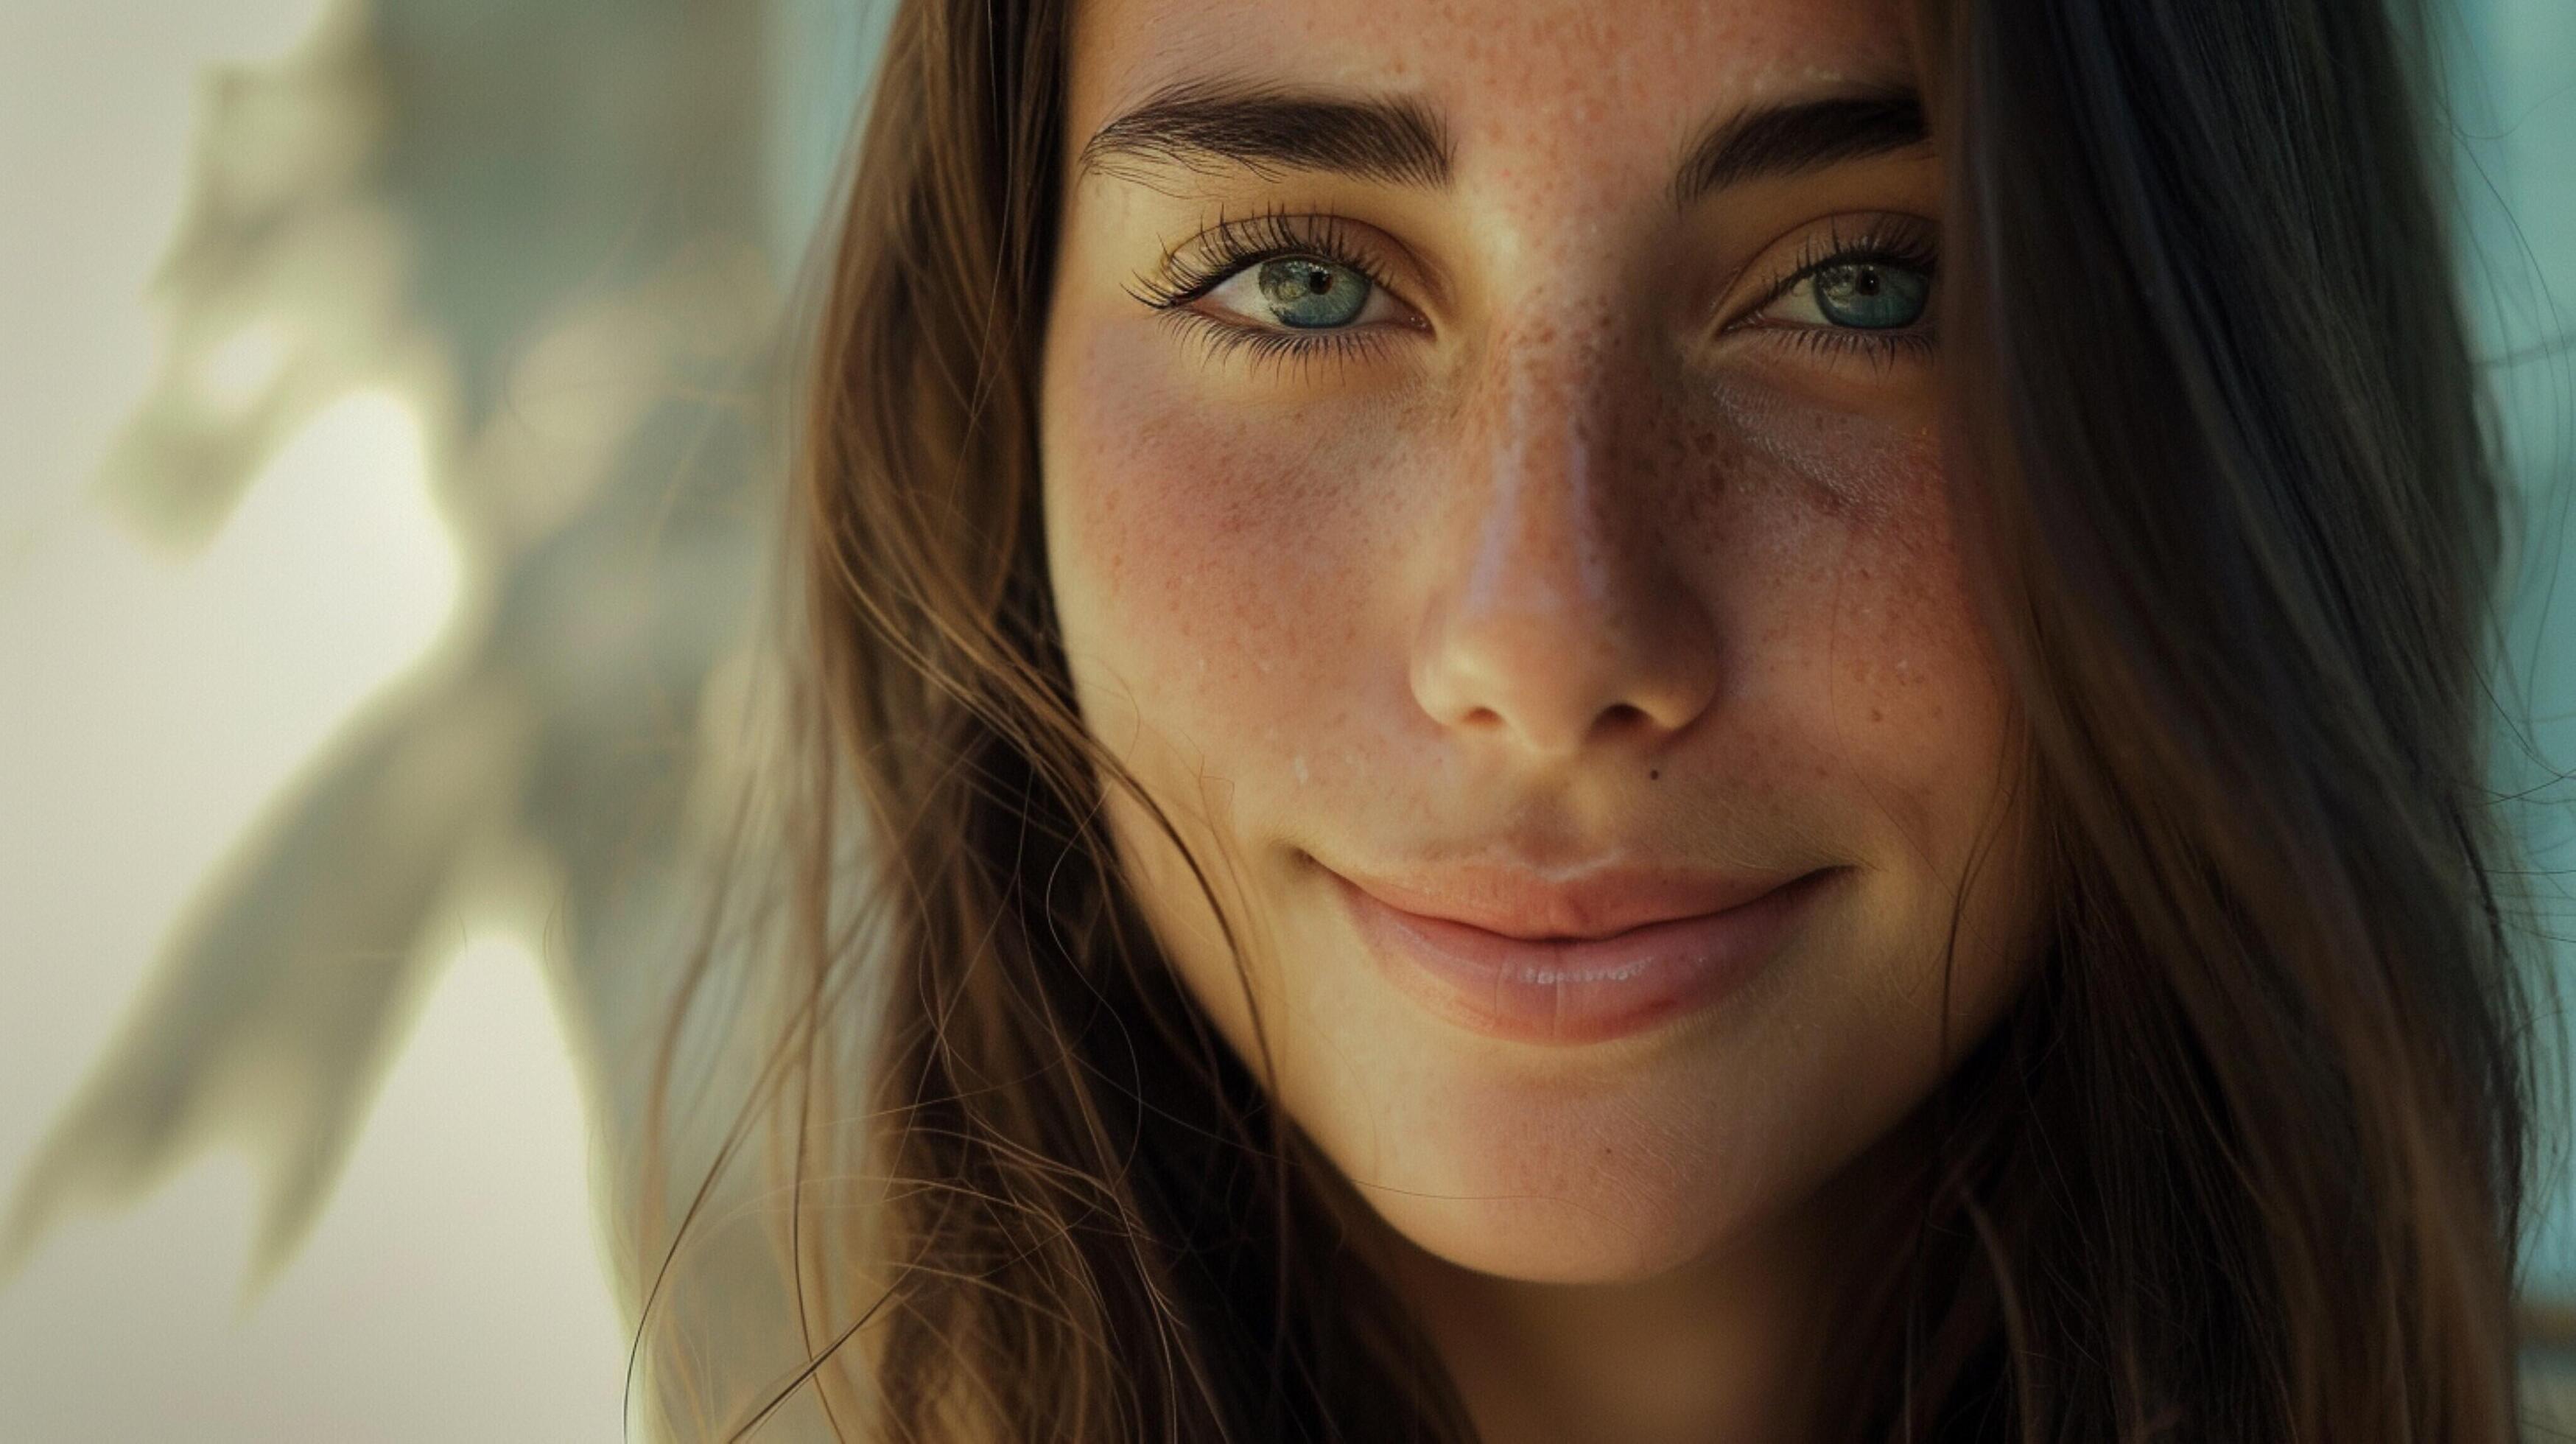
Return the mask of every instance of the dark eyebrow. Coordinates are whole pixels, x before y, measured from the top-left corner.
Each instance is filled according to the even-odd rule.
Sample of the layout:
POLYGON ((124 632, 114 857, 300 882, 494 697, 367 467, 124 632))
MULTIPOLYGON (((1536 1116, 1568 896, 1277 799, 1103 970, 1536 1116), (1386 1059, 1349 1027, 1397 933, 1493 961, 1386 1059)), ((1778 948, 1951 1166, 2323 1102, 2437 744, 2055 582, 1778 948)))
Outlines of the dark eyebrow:
POLYGON ((1687 150, 1674 180, 1674 200, 1684 207, 1710 192, 1756 177, 1793 174, 1849 160, 1879 155, 1924 143, 1930 139, 1920 97, 1911 89, 1890 89, 1818 99, 1743 112, 1710 124, 1687 150))
POLYGON ((1435 188, 1447 185, 1452 169, 1452 143, 1438 115, 1418 101, 1396 97, 1355 97, 1222 82, 1194 82, 1168 87, 1104 126, 1082 147, 1076 172, 1100 171, 1143 181, 1136 166, 1171 166, 1202 171, 1230 163, 1262 173, 1278 170, 1325 170, 1364 179, 1435 188))

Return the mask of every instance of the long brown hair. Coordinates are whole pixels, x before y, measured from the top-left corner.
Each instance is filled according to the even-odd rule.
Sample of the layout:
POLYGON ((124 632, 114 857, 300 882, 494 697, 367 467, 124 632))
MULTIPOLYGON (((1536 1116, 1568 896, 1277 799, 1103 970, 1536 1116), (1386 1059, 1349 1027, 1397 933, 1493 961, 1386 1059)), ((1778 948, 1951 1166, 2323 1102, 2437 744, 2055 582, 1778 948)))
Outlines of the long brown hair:
MULTIPOLYGON (((2369 3, 1981 0, 1926 9, 1936 120, 1952 188, 1942 280, 1955 506, 1982 612, 2026 717, 2055 927, 2031 985, 1915 1117, 1928 1163, 1839 1305, 1832 1436, 1855 1439, 2501 1441, 2514 1435, 2512 1289, 2529 1142, 2528 998, 2484 775, 2484 681, 2503 522, 2445 239, 2414 34, 2369 3)), ((1057 216, 1068 15, 1055 1, 906 0, 892 23, 820 326, 797 497, 801 608, 786 887, 762 904, 788 930, 757 964, 783 1023, 717 1169, 756 1152, 777 1179, 791 1357, 749 1397, 707 1402, 680 1346, 647 1401, 693 1437, 740 1437, 792 1404, 839 1437, 917 1440, 1467 1440, 1473 1430, 1422 1338, 1335 1223, 1341 1187, 1172 980, 1128 893, 1099 814, 1107 789, 1136 789, 1081 729, 1050 611, 1039 515, 1035 380, 1057 216)), ((641 1336, 707 1334, 662 1284, 709 1205, 702 1186, 655 1265, 641 1336)))

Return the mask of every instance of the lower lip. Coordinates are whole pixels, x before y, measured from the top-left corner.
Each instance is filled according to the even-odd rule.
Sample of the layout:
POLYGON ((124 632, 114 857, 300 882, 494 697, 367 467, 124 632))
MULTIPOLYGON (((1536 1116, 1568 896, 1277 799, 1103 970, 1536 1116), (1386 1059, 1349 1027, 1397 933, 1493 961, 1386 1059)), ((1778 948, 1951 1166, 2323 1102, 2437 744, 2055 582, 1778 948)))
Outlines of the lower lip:
POLYGON ((1566 941, 1527 940, 1396 909, 1335 874, 1334 878, 1364 940, 1394 983, 1436 1012, 1479 1033, 1515 1041, 1568 1045, 1600 1042, 1644 1032, 1672 1018, 1709 1007, 1761 968, 1835 873, 1830 869, 1804 875, 1749 902, 1718 912, 1653 924, 1608 938, 1566 941))

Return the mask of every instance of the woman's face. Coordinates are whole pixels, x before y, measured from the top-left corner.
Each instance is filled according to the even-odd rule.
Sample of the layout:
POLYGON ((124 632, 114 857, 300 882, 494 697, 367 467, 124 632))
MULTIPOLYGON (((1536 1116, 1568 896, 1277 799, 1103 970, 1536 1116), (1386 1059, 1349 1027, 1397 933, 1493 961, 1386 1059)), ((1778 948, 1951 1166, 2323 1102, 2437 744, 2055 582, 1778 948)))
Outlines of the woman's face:
POLYGON ((1951 537, 1936 423, 1940 161, 1922 134, 1905 10, 1878 0, 1085 0, 1072 45, 1062 239, 1043 360, 1042 457, 1051 580, 1085 722, 1170 816, 1238 933, 1241 971, 1183 855, 1123 796, 1112 816, 1143 905, 1190 991, 1389 1225, 1437 1257, 1519 1280, 1635 1281, 1708 1256, 1785 1217, 1926 1095, 1951 1057, 1995 1017, 2031 951, 2025 811, 2006 797, 2012 714, 1976 625, 1951 537), (1963 885, 1955 969, 1943 959, 1963 885))

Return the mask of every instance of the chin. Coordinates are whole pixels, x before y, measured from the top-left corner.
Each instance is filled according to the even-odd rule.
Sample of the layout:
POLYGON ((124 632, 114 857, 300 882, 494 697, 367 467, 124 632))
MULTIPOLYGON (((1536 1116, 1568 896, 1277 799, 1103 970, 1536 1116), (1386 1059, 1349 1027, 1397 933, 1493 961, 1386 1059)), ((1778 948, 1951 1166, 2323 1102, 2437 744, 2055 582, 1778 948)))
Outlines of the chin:
POLYGON ((1806 1132, 1757 1115, 1759 1098, 1734 1094, 1724 1063, 1690 1051, 1578 1077, 1509 1068, 1476 1050, 1447 1048, 1435 1035, 1388 1045, 1374 1055, 1405 1064, 1334 1079, 1330 1095, 1289 1103, 1380 1220, 1414 1247, 1460 1268, 1533 1283, 1608 1284, 1646 1281, 1727 1251, 1813 1187, 1814 1159, 1790 1144, 1806 1132))

